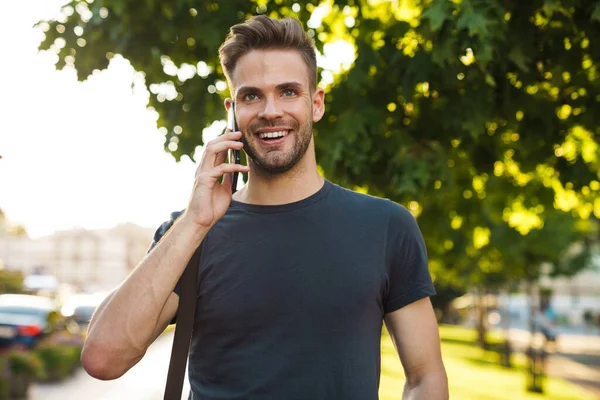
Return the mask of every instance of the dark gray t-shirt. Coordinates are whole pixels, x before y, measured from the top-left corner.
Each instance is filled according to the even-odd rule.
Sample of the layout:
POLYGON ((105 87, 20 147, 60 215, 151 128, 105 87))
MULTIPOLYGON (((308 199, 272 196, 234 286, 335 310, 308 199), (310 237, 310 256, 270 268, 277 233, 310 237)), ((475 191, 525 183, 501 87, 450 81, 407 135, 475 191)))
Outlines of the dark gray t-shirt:
MULTIPOLYGON (((190 353, 189 376, 194 399, 208 400, 259 399, 364 400, 377 399, 380 373, 380 342, 384 315, 422 298, 435 294, 427 265, 426 249, 416 221, 404 207, 390 201, 354 192, 325 181, 324 186, 314 195, 295 203, 273 206, 251 205, 233 201, 226 214, 209 232, 203 243, 199 274, 197 311, 190 353)), ((172 218, 157 230, 153 245, 161 238, 181 213, 173 213, 172 218)))

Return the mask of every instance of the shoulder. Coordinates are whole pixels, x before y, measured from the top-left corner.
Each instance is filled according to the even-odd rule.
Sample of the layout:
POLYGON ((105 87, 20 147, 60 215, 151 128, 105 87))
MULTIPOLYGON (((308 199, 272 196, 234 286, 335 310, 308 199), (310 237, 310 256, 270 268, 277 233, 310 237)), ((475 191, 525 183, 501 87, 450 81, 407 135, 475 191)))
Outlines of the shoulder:
POLYGON ((405 207, 393 201, 389 201, 389 218, 390 226, 401 227, 410 227, 417 226, 417 222, 415 218, 411 212, 405 207))
POLYGON ((155 232, 152 243, 151 247, 155 245, 166 233, 172 226, 177 219, 182 215, 185 210, 180 210, 182 211, 177 211, 171 212, 169 219, 165 221, 159 226, 155 232))
POLYGON ((391 225, 411 226, 416 224, 415 216, 405 207, 387 198, 379 197, 345 188, 334 184, 334 191, 336 194, 336 200, 342 203, 358 207, 361 211, 372 210, 376 210, 386 215, 391 225))
POLYGON ((333 185, 333 190, 335 201, 352 207, 353 206, 358 208, 363 211, 368 210, 375 210, 384 211, 388 210, 390 201, 388 199, 374 196, 369 194, 353 190, 334 184, 333 185))

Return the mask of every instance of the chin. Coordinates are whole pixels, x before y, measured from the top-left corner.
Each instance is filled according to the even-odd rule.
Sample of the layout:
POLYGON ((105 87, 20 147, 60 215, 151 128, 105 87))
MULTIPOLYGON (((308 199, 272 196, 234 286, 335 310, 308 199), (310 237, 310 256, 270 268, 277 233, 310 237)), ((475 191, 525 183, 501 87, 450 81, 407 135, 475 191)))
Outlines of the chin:
POLYGON ((281 157, 278 161, 277 159, 266 160, 263 158, 253 159, 253 163, 255 164, 256 170, 260 171, 260 173, 271 175, 279 175, 287 172, 293 169, 297 165, 300 160, 298 159, 289 159, 281 160, 281 157))
POLYGON ((286 164, 269 164, 265 165, 261 163, 255 163, 258 169, 263 173, 270 175, 280 175, 289 171, 297 164, 288 163, 286 164))

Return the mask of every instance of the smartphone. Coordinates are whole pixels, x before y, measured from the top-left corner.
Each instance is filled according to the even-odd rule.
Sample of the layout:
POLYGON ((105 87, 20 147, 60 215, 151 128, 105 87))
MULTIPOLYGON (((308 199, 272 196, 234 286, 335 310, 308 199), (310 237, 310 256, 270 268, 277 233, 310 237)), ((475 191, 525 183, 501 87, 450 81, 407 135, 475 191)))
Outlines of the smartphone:
MULTIPOLYGON (((232 102, 228 113, 228 127, 234 132, 238 130, 235 112, 235 102, 232 102)), ((240 154, 240 150, 234 149, 230 149, 228 153, 228 162, 230 163, 241 164, 240 154)), ((236 192, 237 188, 238 177, 239 173, 237 172, 233 172, 232 179, 232 194, 236 192)))

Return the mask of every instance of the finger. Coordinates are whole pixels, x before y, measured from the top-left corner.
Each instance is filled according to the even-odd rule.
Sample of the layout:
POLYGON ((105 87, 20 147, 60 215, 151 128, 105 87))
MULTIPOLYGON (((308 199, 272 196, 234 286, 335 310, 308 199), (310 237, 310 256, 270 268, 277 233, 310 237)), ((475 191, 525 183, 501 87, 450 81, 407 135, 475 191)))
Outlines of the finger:
POLYGON ((241 132, 239 131, 233 131, 229 128, 227 129, 226 129, 224 133, 211 141, 209 143, 222 141, 223 140, 236 140, 240 138, 241 136, 241 132))
POLYGON ((223 175, 222 186, 223 186, 231 191, 232 187, 233 173, 226 173, 223 175))
POLYGON ((233 132, 228 128, 225 133, 210 141, 206 143, 204 147, 203 158, 204 159, 206 154, 213 152, 215 153, 220 151, 218 146, 216 151, 214 150, 217 145, 221 143, 228 142, 240 142, 241 135, 240 131, 233 132))
POLYGON ((225 150, 227 151, 223 151, 216 154, 214 163, 213 167, 214 166, 227 162, 229 150, 225 150))
POLYGON ((238 149, 242 147, 239 145, 243 143, 238 140, 228 140, 226 141, 218 141, 220 142, 213 141, 209 142, 205 147, 205 153, 210 153, 215 154, 219 152, 230 148, 234 148, 238 149))
POLYGON ((212 178, 217 179, 221 177, 225 174, 229 174, 235 172, 243 173, 249 171, 249 167, 244 165, 238 164, 232 164, 224 163, 214 167, 210 170, 205 172, 205 173, 212 178))
POLYGON ((210 168, 218 164, 216 161, 218 153, 224 152, 227 153, 227 150, 232 149, 240 150, 243 146, 243 142, 228 140, 230 141, 211 142, 205 147, 203 156, 202 160, 200 164, 200 168, 205 169, 210 168))
POLYGON ((244 165, 240 164, 235 164, 223 163, 206 170, 202 170, 198 169, 196 172, 195 179, 198 180, 202 180, 207 182, 217 180, 227 173, 238 172, 242 173, 247 172, 250 170, 249 166, 244 165))
POLYGON ((226 174, 230 174, 234 172, 245 173, 249 172, 250 168, 247 166, 239 164, 234 164, 224 163, 207 170, 202 171, 198 170, 197 171, 195 176, 195 180, 211 186, 216 182, 221 182, 221 178, 226 174))

